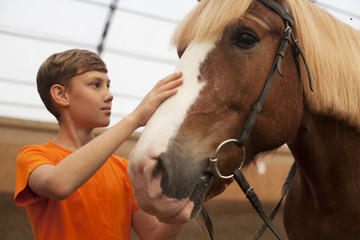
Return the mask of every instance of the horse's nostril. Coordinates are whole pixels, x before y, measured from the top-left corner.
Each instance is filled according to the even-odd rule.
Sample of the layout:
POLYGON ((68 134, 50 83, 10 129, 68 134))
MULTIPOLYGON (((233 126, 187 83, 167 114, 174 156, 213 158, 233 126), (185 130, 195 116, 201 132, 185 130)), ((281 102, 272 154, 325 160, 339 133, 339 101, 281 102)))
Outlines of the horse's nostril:
POLYGON ((160 175, 163 174, 164 166, 163 164, 164 160, 163 162, 164 153, 161 153, 158 158, 157 157, 158 162, 152 173, 152 177, 155 178, 160 175))
POLYGON ((174 163, 175 162, 171 163, 170 159, 172 160, 176 159, 175 157, 171 158, 164 152, 159 155, 158 159, 158 163, 154 170, 153 171, 153 177, 161 178, 160 185, 164 195, 168 197, 180 199, 177 194, 179 190, 181 187, 179 183, 180 181, 175 181, 174 183, 174 179, 177 180, 174 176, 174 171, 178 170, 178 168, 174 167, 174 163))

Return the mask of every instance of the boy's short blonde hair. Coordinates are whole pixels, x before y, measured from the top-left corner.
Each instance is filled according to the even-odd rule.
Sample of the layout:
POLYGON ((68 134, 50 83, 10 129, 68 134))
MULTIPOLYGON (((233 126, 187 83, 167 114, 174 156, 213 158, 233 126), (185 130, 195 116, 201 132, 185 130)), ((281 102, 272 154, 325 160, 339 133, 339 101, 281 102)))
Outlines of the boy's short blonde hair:
POLYGON ((40 67, 37 74, 37 86, 38 92, 42 100, 49 112, 55 116, 58 121, 60 116, 60 115, 53 103, 50 93, 50 90, 53 85, 58 84, 63 86, 67 88, 71 86, 71 82, 72 78, 80 74, 90 71, 98 71, 107 73, 108 72, 105 64, 99 55, 93 52, 88 50, 76 49, 73 49, 54 54, 47 58, 43 64, 40 67))

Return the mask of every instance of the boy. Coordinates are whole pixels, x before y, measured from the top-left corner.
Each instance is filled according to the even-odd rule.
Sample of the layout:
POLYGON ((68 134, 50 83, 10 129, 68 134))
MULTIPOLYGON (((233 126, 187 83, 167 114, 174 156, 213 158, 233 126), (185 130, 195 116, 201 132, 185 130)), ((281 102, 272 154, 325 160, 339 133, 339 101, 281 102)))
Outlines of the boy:
POLYGON ((86 50, 72 49, 51 56, 40 66, 37 77, 37 85, 39 94, 47 109, 57 118, 60 128, 58 134, 55 139, 42 145, 32 145, 24 147, 18 154, 16 176, 15 203, 20 206, 25 206, 36 239, 59 239, 63 240, 74 239, 130 239, 131 226, 141 239, 176 239, 183 227, 182 225, 170 225, 159 223, 155 217, 151 216, 139 209, 135 201, 131 184, 126 172, 127 160, 111 155, 138 127, 144 126, 161 102, 177 93, 177 88, 183 82, 181 73, 174 73, 159 81, 134 111, 99 136, 94 138, 93 128, 104 127, 110 123, 111 107, 113 96, 109 91, 110 82, 105 64, 97 54, 86 50))

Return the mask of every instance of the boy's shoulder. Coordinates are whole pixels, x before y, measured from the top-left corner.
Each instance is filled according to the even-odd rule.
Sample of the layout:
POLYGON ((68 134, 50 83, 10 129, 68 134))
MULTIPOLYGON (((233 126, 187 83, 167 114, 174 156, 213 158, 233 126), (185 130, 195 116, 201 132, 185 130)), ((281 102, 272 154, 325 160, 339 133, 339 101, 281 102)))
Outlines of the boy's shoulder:
POLYGON ((27 162, 31 159, 35 161, 35 160, 39 160, 41 159, 49 161, 53 163, 57 163, 72 152, 68 150, 63 148, 62 148, 51 141, 46 142, 46 143, 39 145, 33 144, 35 145, 29 145, 25 146, 19 151, 18 158, 17 157, 18 162, 24 161, 27 162))
POLYGON ((34 151, 47 151, 45 152, 52 151, 60 151, 67 152, 71 153, 72 152, 68 150, 61 147, 57 145, 51 141, 49 141, 47 142, 39 145, 37 144, 27 145, 23 147, 20 151, 21 154, 21 152, 34 151))
POLYGON ((49 142, 46 142, 42 144, 34 144, 26 145, 23 147, 22 148, 20 151, 26 150, 29 149, 43 149, 51 147, 51 146, 50 142, 52 141, 47 141, 49 142))
POLYGON ((46 142, 46 143, 38 145, 38 144, 27 145, 21 148, 20 152, 19 150, 19 155, 30 152, 43 151, 44 151, 48 150, 52 148, 50 144, 48 143, 50 142, 46 142))

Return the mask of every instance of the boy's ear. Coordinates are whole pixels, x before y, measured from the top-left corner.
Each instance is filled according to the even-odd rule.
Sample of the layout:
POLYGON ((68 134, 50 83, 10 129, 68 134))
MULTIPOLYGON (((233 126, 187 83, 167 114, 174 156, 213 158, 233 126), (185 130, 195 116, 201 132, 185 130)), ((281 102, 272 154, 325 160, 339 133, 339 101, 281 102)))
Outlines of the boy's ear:
POLYGON ((66 90, 63 85, 56 84, 51 87, 50 92, 53 102, 57 105, 64 106, 64 107, 69 105, 69 98, 66 90))

